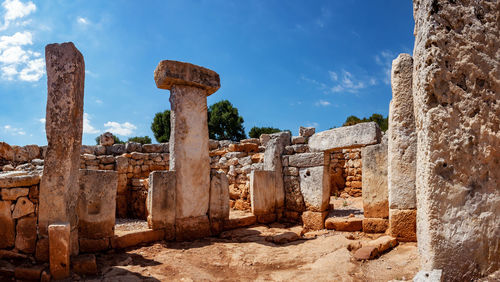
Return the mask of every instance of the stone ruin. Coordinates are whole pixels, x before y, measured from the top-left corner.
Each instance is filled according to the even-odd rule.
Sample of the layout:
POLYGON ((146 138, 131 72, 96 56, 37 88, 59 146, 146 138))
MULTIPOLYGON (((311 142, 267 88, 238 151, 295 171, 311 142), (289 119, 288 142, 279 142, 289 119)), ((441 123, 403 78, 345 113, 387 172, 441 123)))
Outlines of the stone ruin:
MULTIPOLYGON (((99 146, 82 146, 84 58, 71 42, 46 46, 47 83, 48 87, 46 119, 47 147, 32 145, 21 147, 0 143, 0 189, 0 258, 26 258, 33 255, 37 262, 49 262, 50 273, 42 267, 26 272, 38 279, 64 279, 81 264, 96 264, 92 253, 161 240, 187 240, 216 235, 223 231, 252 224, 284 221, 301 223, 306 230, 333 229, 339 231, 362 231, 368 233, 385 233, 393 237, 389 245, 397 241, 418 241, 422 270, 447 280, 472 280, 498 270, 500 265, 500 169, 500 118, 499 21, 500 5, 495 1, 457 3, 453 1, 414 0, 415 38, 414 55, 401 54, 393 61, 391 76, 393 98, 389 110, 389 130, 384 135, 375 123, 365 123, 316 133, 314 128, 300 128, 298 137, 285 132, 234 142, 209 140, 207 122, 207 97, 220 89, 220 79, 216 72, 192 64, 168 60, 160 62, 154 73, 157 88, 170 90, 172 132, 169 143, 141 145, 136 143, 114 144, 113 136, 104 133, 99 146), (363 196, 363 216, 332 217, 331 195, 363 196), (116 217, 132 217, 147 220, 149 229, 138 232, 123 232, 115 230, 116 217)), ((422 271, 415 279, 427 275, 422 271)))

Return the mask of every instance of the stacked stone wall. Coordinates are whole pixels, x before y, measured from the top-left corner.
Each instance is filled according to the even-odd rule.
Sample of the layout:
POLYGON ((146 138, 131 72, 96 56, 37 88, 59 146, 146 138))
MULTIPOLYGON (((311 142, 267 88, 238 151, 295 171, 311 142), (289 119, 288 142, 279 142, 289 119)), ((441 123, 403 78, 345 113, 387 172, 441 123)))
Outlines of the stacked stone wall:
POLYGON ((331 196, 339 196, 345 198, 349 196, 358 197, 362 197, 362 173, 361 150, 360 148, 353 149, 344 149, 336 150, 330 153, 331 196))

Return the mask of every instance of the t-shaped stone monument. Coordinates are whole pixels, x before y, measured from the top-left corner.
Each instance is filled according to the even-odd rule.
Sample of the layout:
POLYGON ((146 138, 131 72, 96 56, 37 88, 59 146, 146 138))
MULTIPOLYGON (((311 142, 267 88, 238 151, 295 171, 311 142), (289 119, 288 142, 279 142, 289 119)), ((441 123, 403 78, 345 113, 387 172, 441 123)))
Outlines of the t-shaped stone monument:
POLYGON ((175 225, 177 240, 188 239, 209 235, 210 227, 207 212, 209 207, 210 187, 210 161, 208 148, 207 97, 217 91, 220 87, 220 79, 217 73, 206 68, 183 62, 165 60, 160 62, 154 72, 154 78, 158 88, 170 90, 171 116, 170 157, 170 169, 176 172, 176 221, 175 225))

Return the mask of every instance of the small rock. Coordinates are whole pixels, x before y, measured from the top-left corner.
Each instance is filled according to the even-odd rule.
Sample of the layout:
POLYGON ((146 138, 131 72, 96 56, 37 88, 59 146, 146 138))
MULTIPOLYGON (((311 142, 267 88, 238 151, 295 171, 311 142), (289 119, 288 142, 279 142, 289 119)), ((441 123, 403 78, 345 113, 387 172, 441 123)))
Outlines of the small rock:
POLYGON ((376 247, 370 246, 366 246, 368 247, 363 247, 357 250, 354 254, 354 258, 358 260, 367 260, 376 258, 378 255, 378 251, 376 247))

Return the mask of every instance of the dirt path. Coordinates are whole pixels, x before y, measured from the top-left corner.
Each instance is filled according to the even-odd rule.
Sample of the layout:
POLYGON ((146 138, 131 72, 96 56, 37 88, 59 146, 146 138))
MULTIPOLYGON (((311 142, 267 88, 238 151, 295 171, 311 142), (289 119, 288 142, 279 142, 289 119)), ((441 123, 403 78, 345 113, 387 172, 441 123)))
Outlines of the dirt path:
POLYGON ((265 226, 257 226, 225 232, 218 238, 208 238, 200 241, 179 243, 161 243, 121 252, 114 252, 98 255, 99 277, 73 277, 74 280, 99 281, 298 281, 388 281, 394 279, 411 279, 418 270, 418 257, 415 243, 402 244, 375 260, 361 262, 354 260, 347 246, 354 241, 362 241, 371 239, 361 234, 322 231, 318 233, 308 233, 303 236, 307 238, 283 244, 276 244, 269 241, 295 240, 300 233, 301 227, 287 227, 275 223, 272 228, 265 226))

